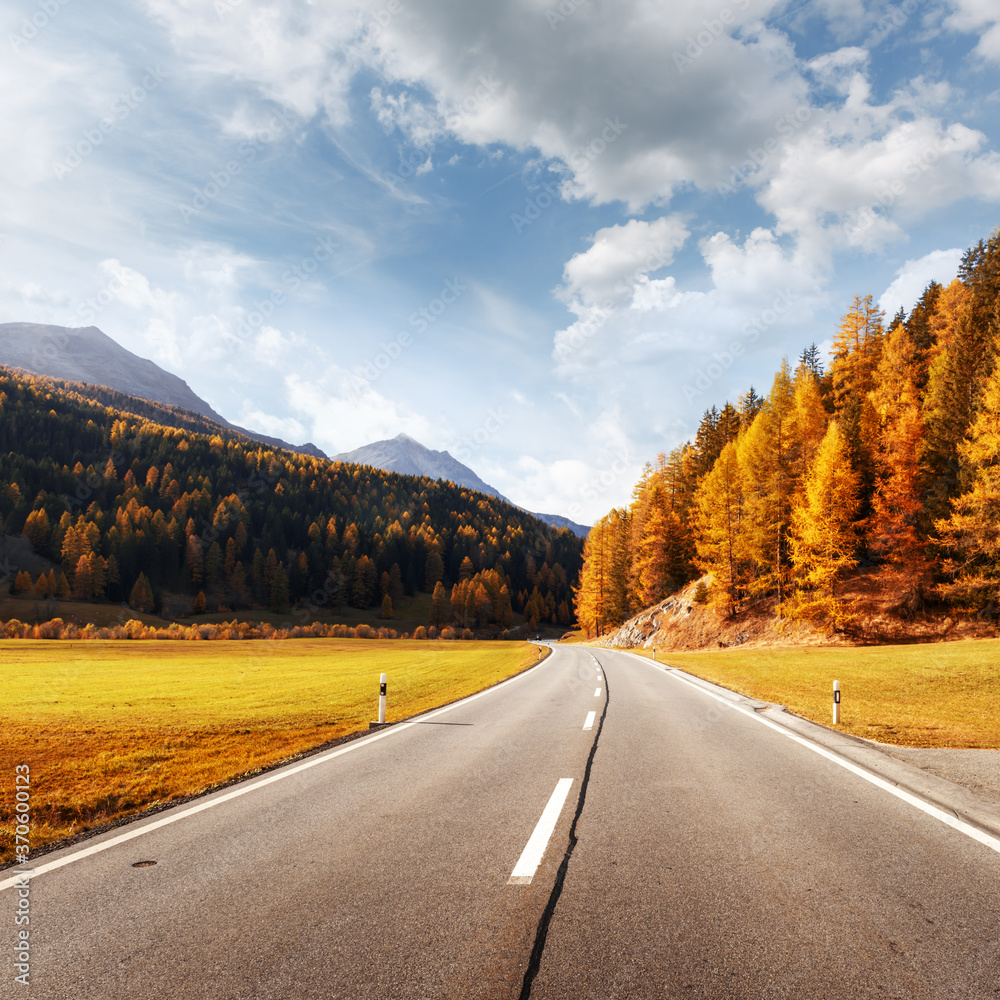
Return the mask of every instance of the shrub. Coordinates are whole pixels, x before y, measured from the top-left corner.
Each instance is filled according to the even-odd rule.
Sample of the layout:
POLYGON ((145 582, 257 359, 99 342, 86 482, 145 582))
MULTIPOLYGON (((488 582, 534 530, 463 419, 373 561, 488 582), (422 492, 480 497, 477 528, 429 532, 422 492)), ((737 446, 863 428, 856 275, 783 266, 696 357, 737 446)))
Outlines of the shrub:
POLYGON ((58 639, 65 628, 65 624, 62 618, 54 618, 47 622, 41 623, 37 626, 38 638, 45 639, 58 639))

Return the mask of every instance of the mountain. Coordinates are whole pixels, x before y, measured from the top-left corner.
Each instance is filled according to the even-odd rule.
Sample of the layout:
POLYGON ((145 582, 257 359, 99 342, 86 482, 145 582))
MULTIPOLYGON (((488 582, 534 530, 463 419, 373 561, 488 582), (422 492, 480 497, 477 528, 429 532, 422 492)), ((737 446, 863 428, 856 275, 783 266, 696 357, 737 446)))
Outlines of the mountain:
MULTIPOLYGON (((374 442, 354 450, 334 456, 334 461, 361 464, 388 471, 449 481, 508 502, 513 503, 495 488, 485 483, 473 470, 457 460, 448 452, 429 449, 404 433, 394 438, 374 442)), ((578 524, 560 515, 528 512, 550 526, 559 528, 566 527, 579 537, 585 538, 589 532, 589 527, 578 524)))
POLYGON ((0 325, 0 364, 59 379, 105 386, 129 395, 181 408, 198 414, 256 441, 295 452, 325 458, 324 453, 310 443, 298 446, 232 424, 192 391, 185 381, 161 368, 153 362, 133 354, 95 327, 74 328, 17 322, 0 325))
POLYGON ((359 464, 408 475, 427 476, 432 479, 442 479, 511 502, 497 490, 481 480, 474 471, 457 460, 446 451, 437 451, 427 448, 402 432, 396 438, 370 443, 352 451, 333 456, 334 461, 359 464))

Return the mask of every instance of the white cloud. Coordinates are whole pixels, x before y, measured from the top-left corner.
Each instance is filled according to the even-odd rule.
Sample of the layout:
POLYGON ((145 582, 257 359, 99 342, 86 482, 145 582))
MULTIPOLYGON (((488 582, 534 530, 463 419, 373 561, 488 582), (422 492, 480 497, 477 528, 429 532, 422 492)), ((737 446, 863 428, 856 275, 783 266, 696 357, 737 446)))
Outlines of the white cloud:
POLYGON ((783 248, 771 231, 757 228, 739 245, 721 231, 698 244, 713 281, 710 290, 680 288, 674 274, 653 280, 644 274, 626 290, 628 294, 594 303, 579 295, 567 303, 577 320, 555 334, 553 354, 559 374, 577 379, 608 378, 612 368, 626 369, 615 376, 629 381, 652 363, 671 357, 674 373, 680 370, 679 351, 697 358, 741 338, 746 351, 766 334, 766 340, 810 318, 817 304, 821 274, 818 264, 803 253, 783 248))
POLYGON ((239 425, 266 435, 279 438, 293 444, 304 444, 309 436, 302 424, 296 418, 271 414, 259 408, 258 404, 253 400, 245 399, 238 418, 232 421, 239 425))
POLYGON ((936 250, 918 259, 908 260, 897 272, 897 276, 880 297, 878 305, 890 319, 902 307, 907 314, 911 311, 930 282, 934 281, 946 286, 956 277, 964 251, 958 248, 943 250, 936 250))
POLYGON ((898 90, 885 105, 871 104, 868 82, 855 73, 843 104, 791 138, 769 175, 759 178, 758 202, 776 217, 778 234, 792 234, 809 244, 809 252, 819 256, 847 246, 874 251, 903 236, 903 222, 970 196, 1000 201, 1000 157, 994 152, 981 152, 986 136, 957 122, 949 125, 926 112, 927 107, 944 99, 941 90, 916 81, 912 86, 898 90))
POLYGON ((317 377, 304 377, 295 373, 287 375, 284 381, 288 405, 298 414, 310 440, 331 455, 351 450, 374 441, 393 437, 403 431, 421 442, 433 440, 433 428, 423 416, 414 413, 358 381, 350 372, 331 364, 317 377))
POLYGON ((817 56, 806 63, 806 68, 822 84, 844 94, 848 92, 854 75, 868 63, 869 53, 865 48, 850 46, 817 56))
POLYGON ((587 305, 594 305, 605 300, 630 295, 634 285, 647 275, 671 264, 690 234, 683 221, 677 216, 665 216, 651 223, 634 219, 623 225, 617 225, 598 230, 589 249, 575 256, 565 265, 564 274, 565 283, 559 294, 567 300, 577 300, 587 305))
POLYGON ((541 513, 560 513, 580 523, 592 524, 612 507, 626 505, 643 464, 628 445, 619 412, 611 411, 600 416, 586 431, 589 446, 587 459, 556 457, 545 462, 533 455, 517 454, 509 462, 484 460, 476 470, 482 478, 525 509, 541 513), (617 425, 610 435, 611 425, 617 425))
POLYGON ((958 32, 975 34, 980 37, 975 50, 984 59, 1000 63, 1000 14, 994 0, 949 0, 954 11, 944 22, 944 26, 958 32))
POLYGON ((219 3, 205 3, 200 0, 145 0, 146 10, 167 29, 177 50, 184 53, 191 71, 203 76, 221 75, 254 84, 262 97, 279 103, 307 120, 321 110, 335 125, 347 120, 346 96, 351 76, 349 43, 365 30, 369 22, 363 12, 373 4, 348 3, 326 6, 295 2, 279 5, 253 0, 223 0, 219 3))

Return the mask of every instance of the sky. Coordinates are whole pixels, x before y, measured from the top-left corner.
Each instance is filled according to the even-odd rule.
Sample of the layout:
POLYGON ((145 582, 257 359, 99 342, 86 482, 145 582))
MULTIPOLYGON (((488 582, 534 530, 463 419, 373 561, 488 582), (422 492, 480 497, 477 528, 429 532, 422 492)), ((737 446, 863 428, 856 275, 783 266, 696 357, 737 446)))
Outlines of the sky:
POLYGON ((371 3, 237 0, 40 0, 4 4, 0 18, 0 138, 0 320, 98 327, 125 347, 178 375, 230 421, 298 443, 310 440, 331 455, 401 433, 454 455, 519 505, 589 523, 628 500, 644 463, 692 438, 704 411, 754 388, 765 395, 782 360, 829 341, 855 295, 872 294, 889 316, 912 307, 930 280, 952 281, 964 251, 1000 223, 1000 10, 994 0, 492 0, 375 0, 371 3))

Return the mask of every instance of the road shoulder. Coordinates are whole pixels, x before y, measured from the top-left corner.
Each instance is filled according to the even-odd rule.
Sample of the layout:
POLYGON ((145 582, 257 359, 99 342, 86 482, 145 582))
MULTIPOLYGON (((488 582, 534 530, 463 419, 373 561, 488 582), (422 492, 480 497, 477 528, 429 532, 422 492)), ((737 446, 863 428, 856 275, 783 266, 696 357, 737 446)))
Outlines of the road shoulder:
POLYGON ((991 835, 1000 838, 1000 750, 974 750, 906 748, 877 743, 833 730, 793 714, 784 706, 757 701, 705 680, 678 668, 629 653, 647 666, 677 675, 722 701, 752 712, 792 734, 817 746, 991 835))

